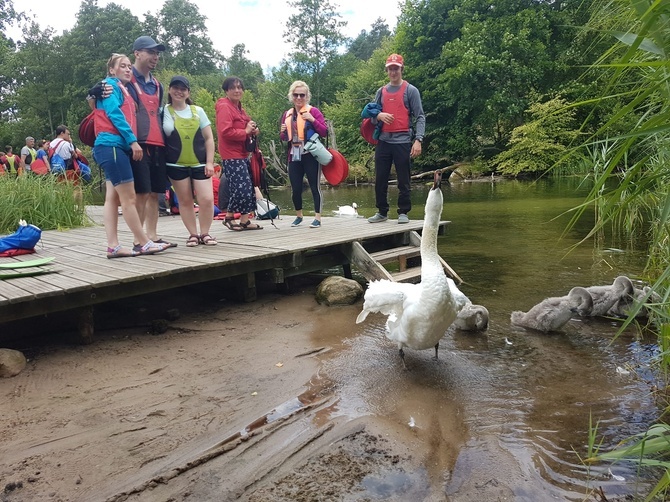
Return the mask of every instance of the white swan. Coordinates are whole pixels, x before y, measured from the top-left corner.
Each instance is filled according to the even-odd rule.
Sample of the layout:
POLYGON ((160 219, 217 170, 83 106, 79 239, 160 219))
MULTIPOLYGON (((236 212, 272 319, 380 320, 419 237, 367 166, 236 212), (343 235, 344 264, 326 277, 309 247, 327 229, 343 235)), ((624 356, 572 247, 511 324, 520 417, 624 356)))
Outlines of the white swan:
POLYGON ((618 301, 626 298, 633 294, 634 288, 631 280, 625 276, 618 276, 611 285, 599 286, 592 286, 586 288, 593 300, 593 306, 590 316, 606 316, 608 312, 618 301))
POLYGON ((573 287, 567 296, 547 298, 533 307, 526 313, 519 311, 512 312, 511 317, 511 322, 516 325, 545 332, 554 331, 558 330, 569 321, 572 316, 576 314, 583 315, 589 315, 593 306, 593 300, 587 289, 580 287, 573 287))
POLYGON ((387 280, 371 281, 365 294, 363 309, 356 319, 357 324, 364 321, 370 312, 378 312, 388 316, 386 324, 386 336, 397 343, 402 360, 405 365, 403 348, 407 347, 418 350, 434 347, 437 359, 439 342, 466 302, 468 298, 460 292, 451 279, 445 275, 437 250, 437 236, 443 204, 443 196, 440 189, 441 173, 436 171, 433 186, 427 197, 420 251, 421 255, 421 282, 417 284, 398 283, 387 280))
POLYGON ((453 324, 455 328, 464 331, 483 331, 488 327, 489 317, 489 313, 485 306, 473 304, 469 301, 458 314, 456 319, 453 324))
POLYGON ((357 217, 358 215, 357 208, 357 204, 353 201, 352 205, 338 206, 338 210, 333 211, 334 215, 339 216, 350 216, 357 217))

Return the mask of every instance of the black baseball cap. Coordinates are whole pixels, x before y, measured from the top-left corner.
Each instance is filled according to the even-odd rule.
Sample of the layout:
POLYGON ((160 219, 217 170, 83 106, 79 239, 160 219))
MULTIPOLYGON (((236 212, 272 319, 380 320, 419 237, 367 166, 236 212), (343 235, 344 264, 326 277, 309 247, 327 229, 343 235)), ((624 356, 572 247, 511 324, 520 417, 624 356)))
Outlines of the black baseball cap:
POLYGON ((165 46, 161 44, 156 43, 151 37, 147 36, 141 36, 136 39, 133 45, 133 51, 148 49, 154 49, 160 52, 165 51, 165 46))
POLYGON ((172 77, 171 81, 170 79, 169 87, 171 87, 177 84, 180 84, 190 90, 190 86, 189 82, 187 78, 183 76, 178 75, 173 77, 172 77))

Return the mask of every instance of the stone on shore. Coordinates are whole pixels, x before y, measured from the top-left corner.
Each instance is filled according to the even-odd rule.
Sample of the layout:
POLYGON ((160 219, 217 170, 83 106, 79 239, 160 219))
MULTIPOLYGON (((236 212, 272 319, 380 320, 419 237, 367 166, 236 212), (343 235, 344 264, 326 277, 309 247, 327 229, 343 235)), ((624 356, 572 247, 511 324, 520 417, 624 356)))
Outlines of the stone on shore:
POLYGON ((330 276, 322 281, 317 288, 316 299, 318 303, 328 305, 350 305, 356 302, 364 294, 364 289, 357 281, 339 276, 330 276))
POLYGON ((25 368, 27 361, 23 353, 22 352, 10 349, 0 349, 0 378, 5 378, 12 377, 20 373, 25 368))

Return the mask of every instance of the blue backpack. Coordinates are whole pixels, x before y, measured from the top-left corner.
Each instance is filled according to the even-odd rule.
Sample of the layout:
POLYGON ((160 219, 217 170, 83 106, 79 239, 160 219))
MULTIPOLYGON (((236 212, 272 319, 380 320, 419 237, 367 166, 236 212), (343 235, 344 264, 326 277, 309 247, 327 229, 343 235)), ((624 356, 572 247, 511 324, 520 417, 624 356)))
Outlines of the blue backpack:
POLYGON ((64 140, 60 139, 62 140, 58 143, 57 143, 55 147, 48 147, 48 154, 50 165, 50 173, 58 175, 64 175, 67 168, 66 162, 59 154, 55 153, 57 148, 64 140))

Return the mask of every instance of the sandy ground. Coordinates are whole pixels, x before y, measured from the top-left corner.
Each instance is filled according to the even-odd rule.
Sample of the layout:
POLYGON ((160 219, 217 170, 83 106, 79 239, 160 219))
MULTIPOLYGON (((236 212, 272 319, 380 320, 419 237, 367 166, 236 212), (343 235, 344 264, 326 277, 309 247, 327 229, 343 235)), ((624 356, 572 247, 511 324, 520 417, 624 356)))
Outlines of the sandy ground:
MULTIPOLYGON (((166 334, 151 335, 145 322, 153 314, 139 307, 134 317, 142 326, 98 331, 94 345, 43 345, 26 350, 29 365, 19 376, 0 380, 3 423, 0 435, 0 501, 76 500, 231 500, 247 496, 252 500, 316 500, 311 476, 305 472, 263 486, 262 479, 295 462, 290 457, 323 435, 334 433, 328 409, 335 401, 330 382, 318 375, 320 359, 341 350, 340 339, 329 340, 333 330, 324 327, 351 324, 359 307, 331 308, 318 305, 310 293, 291 296, 269 295, 252 304, 207 305, 205 314, 193 312, 171 322, 166 334), (256 466, 240 459, 252 445, 266 453, 256 466), (223 462, 243 463, 213 476, 210 465, 223 462), (203 476, 199 495, 192 495, 194 480, 203 476)), ((326 457, 308 461, 314 470, 334 476, 329 493, 348 493, 377 464, 397 465, 399 459, 386 444, 363 424, 349 425, 337 434, 340 444, 327 449, 326 457), (331 468, 334 461, 341 469, 331 468)))
POLYGON ((500 446, 495 434, 477 438, 480 447, 458 454, 469 439, 459 401, 451 389, 458 387, 466 362, 452 356, 449 363, 434 364, 431 350, 411 355, 412 372, 403 372, 395 349, 379 336, 359 336, 363 327, 354 323, 361 306, 331 307, 317 305, 310 288, 291 295, 264 294, 252 304, 234 304, 185 296, 154 299, 150 305, 136 299, 98 311, 99 329, 92 345, 42 343, 29 346, 29 366, 18 376, 0 380, 2 423, 0 430, 0 501, 264 501, 443 500, 456 501, 539 500, 526 475, 500 446), (151 334, 150 321, 178 304, 182 313, 163 334, 151 334), (412 412, 426 422, 413 427, 406 422, 412 412), (514 496, 526 490, 528 498, 514 496))

